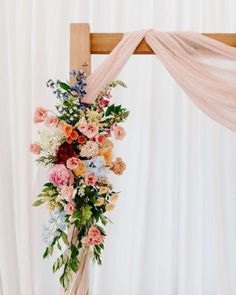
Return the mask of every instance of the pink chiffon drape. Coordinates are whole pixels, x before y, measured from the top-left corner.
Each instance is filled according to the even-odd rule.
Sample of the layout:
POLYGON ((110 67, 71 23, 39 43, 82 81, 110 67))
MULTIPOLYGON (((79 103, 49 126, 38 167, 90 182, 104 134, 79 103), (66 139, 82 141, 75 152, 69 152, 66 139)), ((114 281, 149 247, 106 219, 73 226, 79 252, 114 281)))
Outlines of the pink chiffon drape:
MULTIPOLYGON (((93 103, 98 93, 111 81, 115 79, 139 43, 144 38, 149 45, 153 50, 159 59, 169 72, 198 107, 213 119, 231 130, 236 131, 236 49, 197 33, 193 32, 159 32, 155 30, 141 31, 126 33, 121 41, 112 52, 105 60, 87 79, 87 94, 83 100, 88 103, 93 103)), ((81 268, 79 272, 75 277, 70 291, 65 294, 76 295, 88 295, 88 251, 83 251, 80 256, 81 262, 81 268)))
POLYGON ((84 101, 92 103, 101 89, 105 87, 107 83, 115 79, 139 43, 144 38, 162 63, 182 88, 200 109, 213 119, 231 130, 236 131, 236 49, 198 33, 194 32, 159 32, 155 30, 142 31, 126 33, 119 44, 105 60, 87 79, 87 94, 84 101))

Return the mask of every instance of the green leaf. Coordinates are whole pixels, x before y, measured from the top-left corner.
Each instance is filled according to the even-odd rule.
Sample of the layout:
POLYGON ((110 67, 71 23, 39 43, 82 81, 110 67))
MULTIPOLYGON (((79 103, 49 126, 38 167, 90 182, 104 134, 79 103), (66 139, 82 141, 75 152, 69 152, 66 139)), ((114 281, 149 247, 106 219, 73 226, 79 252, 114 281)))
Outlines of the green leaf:
POLYGON ((49 254, 52 256, 54 248, 52 247, 54 246, 50 246, 48 249, 49 254))
POLYGON ((119 113, 121 109, 121 105, 117 105, 119 106, 115 106, 113 110, 114 113, 119 114, 119 113))
POLYGON ((47 247, 43 255, 44 260, 48 255, 49 254, 48 251, 48 247, 47 247))
POLYGON ((62 248, 59 242, 57 244, 58 249, 61 251, 62 248))
POLYGON ((77 272, 79 268, 77 262, 73 260, 73 261, 70 262, 70 266, 74 273, 75 272, 76 273, 77 272))
POLYGON ((107 219, 103 216, 105 215, 100 215, 100 219, 102 224, 105 225, 107 224, 107 219))
POLYGON ((62 236, 63 241, 65 244, 65 245, 69 246, 68 238, 65 232, 62 231, 61 234, 61 238, 62 236))
POLYGON ((42 199, 40 199, 36 201, 31 205, 36 207, 42 205, 44 202, 43 203, 42 199))
POLYGON ((82 217, 82 212, 81 211, 77 211, 72 214, 72 218, 76 219, 80 219, 81 221, 82 217))
POLYGON ((82 223, 85 224, 87 220, 89 220, 91 216, 92 215, 91 210, 92 207, 90 205, 86 205, 84 208, 83 212, 83 216, 82 223))
POLYGON ((45 182, 44 187, 46 186, 47 187, 54 187, 54 185, 50 182, 46 183, 45 182))
POLYGON ((108 107, 106 111, 105 115, 108 116, 110 115, 114 108, 114 104, 113 104, 109 106, 108 107))
POLYGON ((67 84, 63 82, 59 82, 60 89, 61 87, 63 90, 70 91, 70 86, 67 84))

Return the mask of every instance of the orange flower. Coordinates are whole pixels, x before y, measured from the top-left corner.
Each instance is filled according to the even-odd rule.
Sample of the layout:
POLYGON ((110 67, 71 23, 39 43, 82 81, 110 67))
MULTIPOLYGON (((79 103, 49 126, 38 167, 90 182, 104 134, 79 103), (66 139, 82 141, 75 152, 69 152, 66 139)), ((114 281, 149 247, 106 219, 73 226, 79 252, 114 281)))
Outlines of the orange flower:
POLYGON ((78 135, 77 131, 73 130, 70 135, 70 136, 73 140, 77 140, 78 139, 78 135))
POLYGON ((85 174, 86 172, 84 161, 83 163, 81 160, 77 168, 73 170, 74 173, 77 177, 85 174))
POLYGON ((112 148, 108 147, 106 148, 102 148, 98 150, 97 155, 100 155, 104 157, 105 161, 107 166, 110 166, 112 161, 112 148))
POLYGON ((66 137, 68 137, 72 134, 73 128, 73 126, 69 124, 65 124, 63 127, 63 130, 66 137))

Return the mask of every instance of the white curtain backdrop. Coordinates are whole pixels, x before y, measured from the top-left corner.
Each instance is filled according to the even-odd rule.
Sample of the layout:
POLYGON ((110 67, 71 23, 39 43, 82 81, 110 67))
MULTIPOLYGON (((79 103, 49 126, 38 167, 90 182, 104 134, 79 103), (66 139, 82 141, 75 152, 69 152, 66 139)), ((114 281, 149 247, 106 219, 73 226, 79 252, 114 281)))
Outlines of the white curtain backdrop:
MULTIPOLYGON (((127 162, 127 170, 124 176, 114 180, 122 194, 115 210, 109 215, 115 224, 109 225, 102 267, 91 267, 91 295, 236 295, 236 213, 236 135, 208 118, 192 104, 154 56, 133 56, 119 77, 128 84, 128 89, 114 92, 117 100, 131 110, 130 118, 126 124, 127 136, 124 141, 118 144, 116 150, 127 162)), ((193 30, 201 32, 236 32, 236 0, 128 0, 68 0, 0 0, 0 83, 1 87, 0 110, 1 128, 0 177, 1 183, 0 230, 0 295, 59 295, 59 285, 57 279, 51 272, 51 261, 43 261, 41 257, 44 246, 41 240, 42 225, 47 221, 46 208, 34 209, 31 204, 45 178, 45 173, 34 166, 28 147, 36 132, 31 122, 33 109, 38 105, 53 106, 55 101, 45 84, 48 78, 67 78, 69 55, 69 22, 90 22, 93 32, 112 32, 127 31, 154 27, 159 30, 193 30)), ((93 68, 105 57, 93 57, 93 68)))

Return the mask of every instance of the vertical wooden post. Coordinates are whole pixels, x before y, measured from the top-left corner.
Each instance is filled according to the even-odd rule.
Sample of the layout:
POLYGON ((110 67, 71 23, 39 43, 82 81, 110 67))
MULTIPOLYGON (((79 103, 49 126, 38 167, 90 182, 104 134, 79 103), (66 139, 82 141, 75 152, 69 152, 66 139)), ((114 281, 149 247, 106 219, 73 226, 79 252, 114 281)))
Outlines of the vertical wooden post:
POLYGON ((87 75, 89 75, 91 71, 91 62, 90 41, 90 25, 87 23, 81 23, 79 24, 70 24, 70 70, 75 70, 77 71, 84 68, 85 72, 86 70, 87 75))

